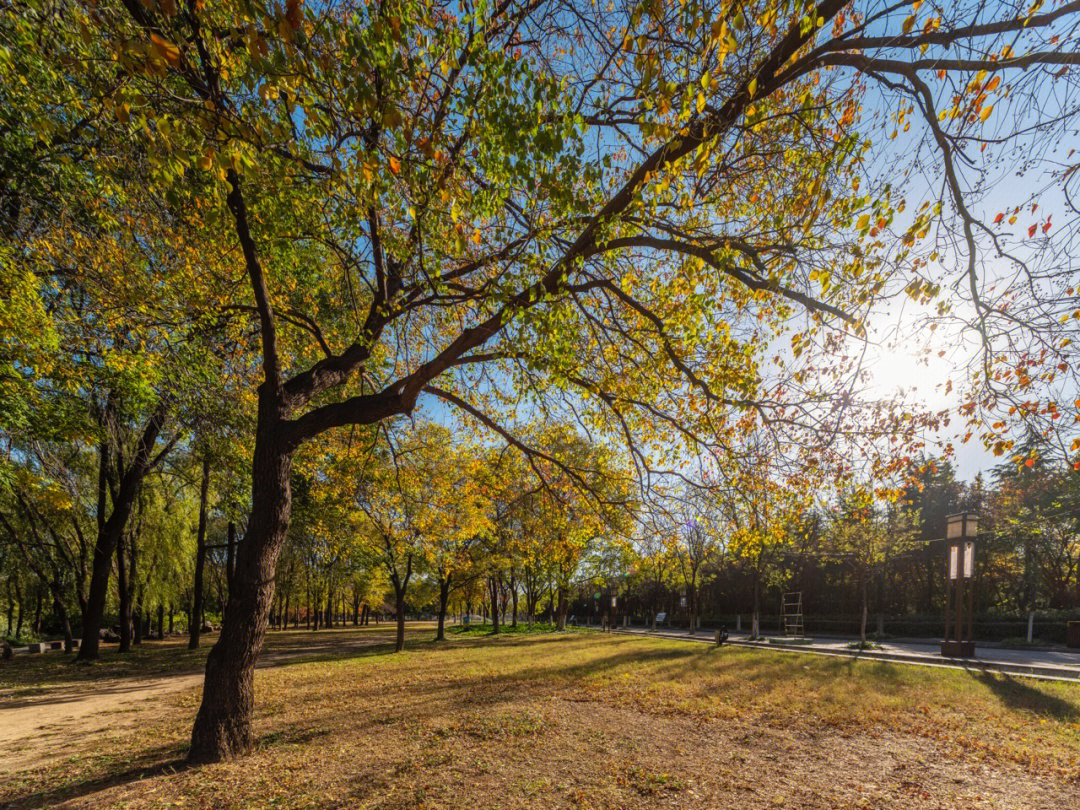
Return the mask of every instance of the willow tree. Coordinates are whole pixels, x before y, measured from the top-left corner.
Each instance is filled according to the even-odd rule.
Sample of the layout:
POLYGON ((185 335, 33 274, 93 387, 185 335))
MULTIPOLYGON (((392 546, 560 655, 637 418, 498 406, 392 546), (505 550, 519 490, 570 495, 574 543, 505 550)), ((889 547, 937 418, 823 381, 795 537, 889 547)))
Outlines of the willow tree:
MULTIPOLYGON (((669 464, 676 449, 723 448, 746 414, 778 434, 853 436, 862 415, 854 402, 856 354, 844 348, 880 295, 901 287, 922 298, 941 290, 948 272, 927 237, 932 224, 948 220, 964 238, 980 228, 977 210, 967 204, 986 170, 967 145, 1021 144, 1058 138, 1073 121, 1070 94, 1046 94, 1054 72, 1078 59, 1066 50, 1080 6, 966 0, 948 7, 863 0, 587 4, 571 0, 506 0, 458 5, 440 0, 334 1, 303 9, 300 1, 191 3, 104 0, 47 4, 33 1, 6 10, 32 30, 19 47, 48 47, 57 72, 140 146, 165 199, 191 199, 230 230, 225 249, 247 276, 247 290, 235 300, 258 324, 261 372, 252 477, 252 512, 223 631, 208 660, 203 700, 193 731, 191 760, 208 762, 251 750, 254 671, 272 598, 274 566, 289 525, 289 465, 298 447, 328 430, 409 414, 423 396, 438 397, 502 434, 509 395, 527 388, 541 400, 571 400, 584 422, 629 442, 642 475, 669 464)), ((967 267, 981 242, 962 238, 953 257, 967 267)))

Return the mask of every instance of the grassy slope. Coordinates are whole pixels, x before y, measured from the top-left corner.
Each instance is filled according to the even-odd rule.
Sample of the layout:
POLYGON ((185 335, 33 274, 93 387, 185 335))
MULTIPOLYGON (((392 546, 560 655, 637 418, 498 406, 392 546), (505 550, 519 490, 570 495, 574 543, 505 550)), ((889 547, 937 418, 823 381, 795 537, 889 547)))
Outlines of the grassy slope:
MULTIPOLYGON (((456 637, 442 645, 429 644, 430 631, 412 631, 409 652, 389 655, 390 630, 386 628, 272 635, 267 654, 305 653, 308 659, 258 671, 259 751, 240 762, 186 770, 181 763, 198 698, 197 689, 162 697, 137 720, 85 741, 67 739, 64 759, 0 777, 0 802, 17 806, 234 807, 716 807, 1073 807, 1080 792, 1080 686, 959 672, 577 632, 506 638, 456 637)), ((61 663, 58 657, 0 670, 0 687, 9 696, 31 690, 43 697, 85 687, 95 672, 61 663)), ((198 657, 174 646, 146 649, 129 664, 107 662, 95 671, 115 682, 149 671, 198 667, 198 657)))

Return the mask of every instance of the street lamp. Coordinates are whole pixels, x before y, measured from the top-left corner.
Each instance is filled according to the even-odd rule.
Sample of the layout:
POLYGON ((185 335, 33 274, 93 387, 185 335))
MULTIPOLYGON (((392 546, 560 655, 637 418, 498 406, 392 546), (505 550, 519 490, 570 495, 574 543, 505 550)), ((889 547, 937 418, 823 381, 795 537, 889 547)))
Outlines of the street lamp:
POLYGON ((946 516, 946 555, 945 560, 946 592, 945 629, 944 639, 941 644, 941 655, 951 657, 974 657, 973 626, 973 590, 975 541, 978 530, 978 515, 965 512, 946 516))

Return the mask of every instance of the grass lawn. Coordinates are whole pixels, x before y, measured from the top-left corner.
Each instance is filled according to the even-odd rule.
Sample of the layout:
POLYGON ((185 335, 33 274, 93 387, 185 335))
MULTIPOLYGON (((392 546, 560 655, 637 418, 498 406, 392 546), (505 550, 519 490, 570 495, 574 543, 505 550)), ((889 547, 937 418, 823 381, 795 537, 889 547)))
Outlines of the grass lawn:
POLYGON ((431 627, 410 627, 407 653, 392 655, 392 627, 272 634, 256 677, 259 747, 250 757, 233 763, 188 769, 182 763, 199 695, 198 670, 203 653, 188 653, 179 642, 150 643, 125 663, 114 655, 90 668, 69 665, 58 654, 0 665, 0 725, 22 722, 56 703, 94 700, 93 712, 50 724, 16 746, 17 759, 8 761, 0 744, 0 806, 124 808, 507 808, 786 807, 809 808, 1072 808, 1080 806, 1080 686, 899 665, 583 632, 492 637, 453 634, 447 643, 433 644, 431 627), (111 708, 135 685, 149 689, 138 701, 111 708))

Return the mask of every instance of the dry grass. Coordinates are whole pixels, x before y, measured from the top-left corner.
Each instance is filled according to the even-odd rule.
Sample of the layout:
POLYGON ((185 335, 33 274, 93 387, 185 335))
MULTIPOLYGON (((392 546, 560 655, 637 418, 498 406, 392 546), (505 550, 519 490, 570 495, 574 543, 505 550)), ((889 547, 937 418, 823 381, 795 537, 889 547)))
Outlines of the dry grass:
MULTIPOLYGON (((137 722, 117 723, 76 754, 0 775, 0 802, 16 807, 156 807, 554 808, 737 807, 1072 808, 1080 794, 1080 686, 886 664, 583 633, 429 643, 430 630, 412 630, 409 652, 393 656, 386 627, 312 634, 274 634, 266 653, 279 664, 257 673, 259 748, 242 761, 189 770, 181 765, 199 696, 197 687, 161 696, 137 711, 137 722)), ((129 669, 161 671, 173 659, 188 669, 198 661, 174 649, 147 650, 129 669)), ((38 661, 41 699, 66 694, 64 664, 38 661)), ((0 687, 15 685, 8 695, 31 687, 24 673, 0 671, 0 687)))

